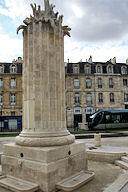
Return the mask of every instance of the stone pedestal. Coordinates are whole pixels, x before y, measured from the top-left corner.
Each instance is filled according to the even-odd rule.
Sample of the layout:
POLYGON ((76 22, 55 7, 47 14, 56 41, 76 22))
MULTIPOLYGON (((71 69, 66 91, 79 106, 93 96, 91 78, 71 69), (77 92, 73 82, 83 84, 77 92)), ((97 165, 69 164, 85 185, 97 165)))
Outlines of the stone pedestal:
POLYGON ((72 144, 63 146, 53 147, 25 147, 14 144, 8 144, 4 145, 4 149, 2 157, 2 174, 4 175, 8 175, 38 184, 40 188, 43 192, 50 192, 55 191, 55 185, 62 180, 71 176, 76 173, 78 173, 83 170, 87 170, 87 156, 85 152, 85 143, 83 142, 75 142, 72 144))

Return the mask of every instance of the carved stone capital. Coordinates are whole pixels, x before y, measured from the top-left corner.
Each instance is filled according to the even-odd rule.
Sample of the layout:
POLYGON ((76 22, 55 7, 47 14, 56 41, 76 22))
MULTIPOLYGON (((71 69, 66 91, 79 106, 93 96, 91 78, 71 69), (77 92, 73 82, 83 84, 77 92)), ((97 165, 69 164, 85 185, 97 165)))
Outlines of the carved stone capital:
POLYGON ((54 9, 55 6, 49 3, 49 0, 44 0, 45 9, 43 10, 42 11, 39 4, 38 8, 36 4, 30 4, 31 7, 33 12, 33 17, 31 14, 30 17, 28 17, 22 22, 26 25, 20 25, 17 29, 17 35, 20 29, 21 29, 25 30, 27 26, 33 23, 33 22, 37 23, 40 22, 45 23, 49 23, 53 29, 57 32, 57 31, 63 34, 63 36, 68 35, 70 38, 70 33, 68 32, 72 29, 67 26, 62 26, 63 19, 63 15, 58 16, 58 12, 55 13, 53 9, 54 9))

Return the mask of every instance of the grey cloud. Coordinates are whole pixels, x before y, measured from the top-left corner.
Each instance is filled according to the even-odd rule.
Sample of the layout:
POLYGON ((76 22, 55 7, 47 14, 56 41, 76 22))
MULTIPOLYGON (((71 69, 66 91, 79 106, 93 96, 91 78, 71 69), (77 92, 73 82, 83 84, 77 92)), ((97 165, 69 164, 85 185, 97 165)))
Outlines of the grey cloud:
MULTIPOLYGON (((59 13, 64 15, 64 24, 68 24, 72 29, 71 34, 72 38, 79 41, 92 42, 100 42, 110 40, 115 40, 120 39, 127 35, 128 29, 128 0, 50 0, 50 2, 56 5, 56 6, 55 10, 59 11, 59 13), (72 5, 74 5, 74 4, 81 8, 83 12, 83 17, 79 18, 75 16, 72 9, 72 5)), ((42 4, 42 0, 37 0, 36 3, 38 4, 42 4)), ((34 0, 28 0, 28 2, 34 2, 34 0)))
MULTIPOLYGON (((72 31, 71 33, 73 38, 82 41, 87 41, 92 42, 99 41, 114 40, 119 39, 126 35, 128 31, 128 0, 69 0, 65 0, 63 4, 63 11, 65 18, 65 22, 67 21, 70 25, 71 29, 72 27, 72 31), (76 4, 77 6, 81 8, 84 13, 83 18, 76 18, 72 12, 71 6, 72 4, 76 4)), ((57 3, 57 6, 60 0, 56 1, 53 1, 57 3)))

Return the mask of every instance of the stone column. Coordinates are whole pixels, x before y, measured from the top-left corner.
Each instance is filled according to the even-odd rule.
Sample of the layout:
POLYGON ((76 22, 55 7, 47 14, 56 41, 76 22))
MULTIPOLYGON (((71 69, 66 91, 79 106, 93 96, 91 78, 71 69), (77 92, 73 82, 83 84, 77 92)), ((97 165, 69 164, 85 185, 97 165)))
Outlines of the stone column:
POLYGON ((23 69, 23 130, 17 138, 16 136, 16 144, 28 146, 49 146, 64 145, 73 143, 75 139, 73 135, 68 132, 66 126, 66 118, 65 95, 65 77, 64 54, 64 35, 69 35, 70 28, 66 26, 62 26, 62 16, 58 17, 58 13, 53 13, 53 5, 49 5, 49 1, 45 1, 45 10, 41 11, 39 6, 38 8, 31 5, 33 10, 33 16, 24 20, 25 25, 21 25, 18 29, 18 31, 23 27, 23 44, 24 42, 23 51, 24 58, 23 69))

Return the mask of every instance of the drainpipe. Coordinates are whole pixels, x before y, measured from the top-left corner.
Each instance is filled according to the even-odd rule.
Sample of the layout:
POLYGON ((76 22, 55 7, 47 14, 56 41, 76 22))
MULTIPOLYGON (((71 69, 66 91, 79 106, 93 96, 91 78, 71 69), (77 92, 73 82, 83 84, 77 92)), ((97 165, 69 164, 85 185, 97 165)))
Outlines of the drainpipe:
POLYGON ((97 109, 96 102, 96 76, 94 72, 94 108, 96 113, 96 107, 97 109))

